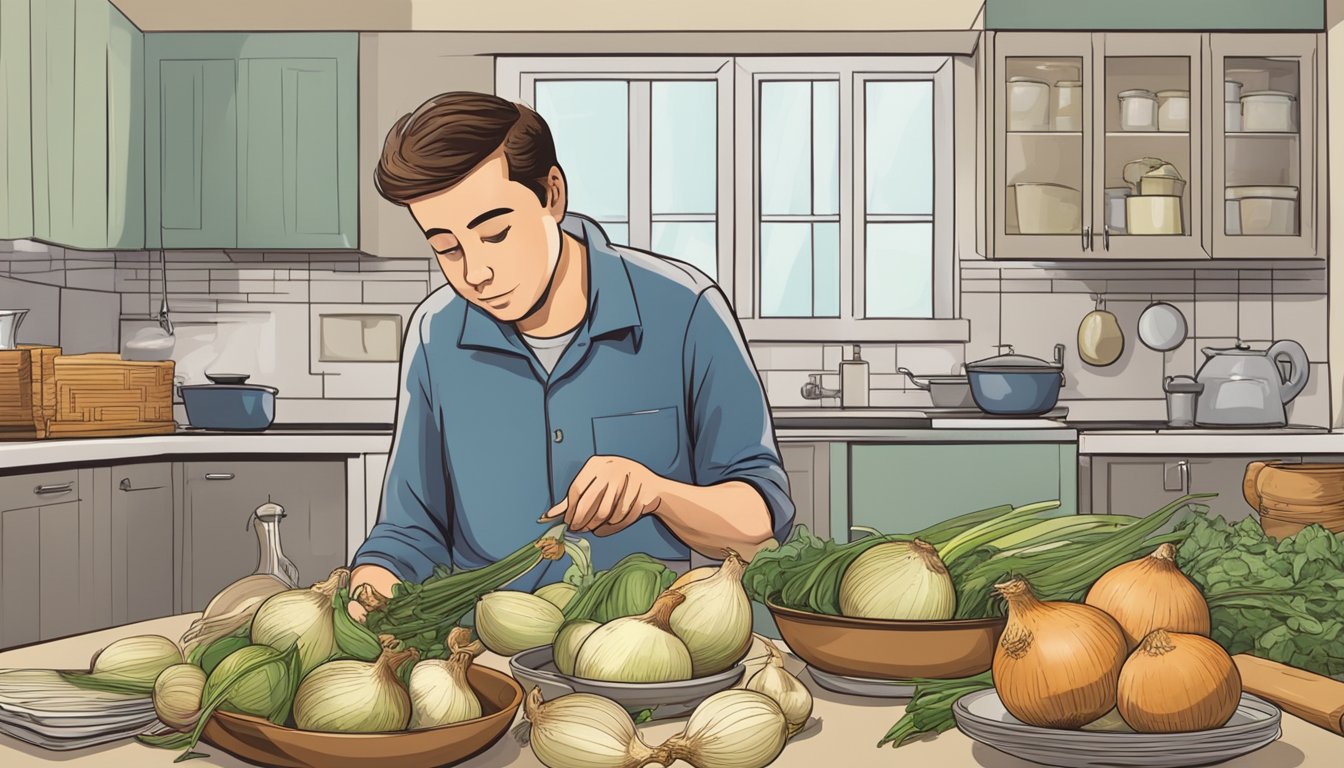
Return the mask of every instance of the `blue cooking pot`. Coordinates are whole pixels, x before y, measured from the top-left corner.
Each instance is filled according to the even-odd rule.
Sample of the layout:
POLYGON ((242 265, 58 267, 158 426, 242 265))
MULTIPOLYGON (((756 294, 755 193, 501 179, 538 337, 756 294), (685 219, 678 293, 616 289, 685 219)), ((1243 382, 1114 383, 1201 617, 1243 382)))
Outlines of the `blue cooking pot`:
POLYGON ((275 415, 275 398, 278 391, 275 387, 246 383, 248 376, 241 374, 210 374, 205 375, 213 383, 183 386, 179 388, 190 426, 201 429, 252 431, 266 430, 272 423, 275 415))
POLYGON ((1007 349, 1007 353, 966 364, 972 396, 977 406, 986 413, 1000 415, 1040 415, 1054 408, 1064 381, 1063 368, 1064 344, 1054 346, 1054 363, 1030 356, 1014 354, 1011 345, 998 345, 1007 349))

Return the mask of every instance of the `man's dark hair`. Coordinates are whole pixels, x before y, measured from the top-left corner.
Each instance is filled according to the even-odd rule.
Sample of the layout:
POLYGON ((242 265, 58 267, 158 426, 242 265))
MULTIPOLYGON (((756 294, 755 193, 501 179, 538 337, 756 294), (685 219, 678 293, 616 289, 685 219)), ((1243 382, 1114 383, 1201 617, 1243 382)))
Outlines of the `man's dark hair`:
POLYGON ((378 192, 389 201, 404 206, 411 200, 446 189, 456 184, 495 152, 502 149, 507 165, 510 180, 523 184, 535 193, 544 206, 548 201, 547 179, 551 168, 558 165, 552 134, 543 118, 529 107, 493 95, 467 91, 456 91, 438 95, 399 119, 388 134, 374 175, 378 192))

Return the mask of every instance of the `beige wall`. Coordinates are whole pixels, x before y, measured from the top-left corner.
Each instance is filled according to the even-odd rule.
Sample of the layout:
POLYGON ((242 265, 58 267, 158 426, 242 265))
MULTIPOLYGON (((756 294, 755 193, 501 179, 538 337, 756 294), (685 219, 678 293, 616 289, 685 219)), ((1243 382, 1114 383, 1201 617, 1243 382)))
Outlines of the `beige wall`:
POLYGON ((613 0, 510 0, 506 2, 476 2, 464 0, 112 0, 135 24, 145 31, 216 30, 476 31, 657 30, 812 30, 822 26, 828 30, 916 30, 969 29, 977 24, 983 0, 836 0, 822 4, 804 0, 679 0, 672 2, 617 2, 613 0))

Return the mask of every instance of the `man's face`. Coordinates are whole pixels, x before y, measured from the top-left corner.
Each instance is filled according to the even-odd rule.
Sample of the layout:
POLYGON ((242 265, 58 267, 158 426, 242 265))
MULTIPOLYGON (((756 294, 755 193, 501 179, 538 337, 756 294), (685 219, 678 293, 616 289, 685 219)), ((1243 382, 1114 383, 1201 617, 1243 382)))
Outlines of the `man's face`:
POLYGON ((456 293, 503 322, 516 322, 526 316, 543 298, 555 268, 562 244, 558 223, 564 216, 565 185, 558 169, 553 169, 549 185, 550 206, 541 204, 533 190, 508 178, 507 161, 499 152, 451 188, 411 201, 408 207, 432 246, 447 280, 456 293))

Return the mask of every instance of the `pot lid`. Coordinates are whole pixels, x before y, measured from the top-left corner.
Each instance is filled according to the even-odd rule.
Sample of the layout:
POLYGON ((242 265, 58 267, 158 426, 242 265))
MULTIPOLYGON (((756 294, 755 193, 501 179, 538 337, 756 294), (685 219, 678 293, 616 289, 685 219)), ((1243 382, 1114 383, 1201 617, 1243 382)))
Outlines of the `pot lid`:
POLYGON ((1013 76, 1008 79, 1008 83, 1021 83, 1030 84, 1049 85, 1045 81, 1034 78, 1022 76, 1013 76))
POLYGON ((1154 178, 1183 180, 1183 178, 1178 170, 1170 163, 1163 163, 1163 164, 1144 173, 1141 178, 1146 178, 1150 179, 1154 178))
POLYGON ((1157 97, 1152 91, 1145 89, 1132 89, 1123 91, 1119 93, 1119 99, 1134 98, 1142 98, 1153 99, 1157 97))
POLYGON ((1164 391, 1170 393, 1199 393, 1203 391, 1204 385, 1189 376, 1179 375, 1177 376, 1169 376, 1164 383, 1164 391))
POLYGON ((1267 97, 1291 100, 1296 100, 1296 94, 1291 92, 1274 90, 1261 90, 1242 93, 1242 99, 1258 97, 1267 97))
POLYGON ((1201 349, 1202 353, 1209 357, 1217 355, 1241 355, 1245 356, 1256 355, 1265 355, 1265 350, 1251 350, 1249 343, 1238 341, 1234 347, 1205 347, 1201 349))
POLYGON ((1189 91, 1181 89, 1158 90, 1156 94, 1159 98, 1184 97, 1189 97, 1189 91))
POLYGON ((1061 80, 1056 83, 1056 87, 1063 88, 1069 88, 1080 87, 1082 86, 1082 82, 1078 80, 1061 80))
POLYGON ((1044 371, 1060 371, 1063 367, 1062 363, 1049 362, 1035 357, 1015 353, 1011 345, 997 345, 1007 349, 1007 353, 975 361, 966 365, 968 370, 997 370, 1010 369, 1044 371))

